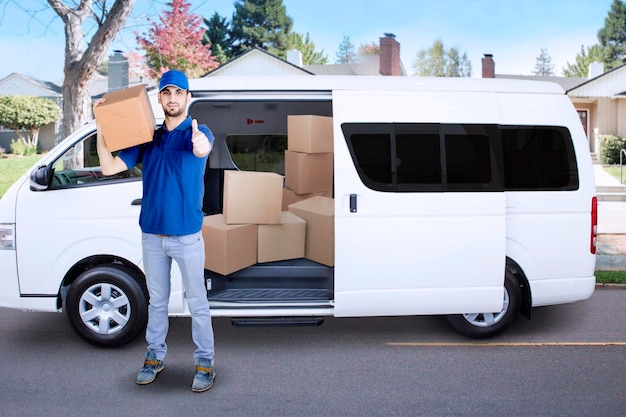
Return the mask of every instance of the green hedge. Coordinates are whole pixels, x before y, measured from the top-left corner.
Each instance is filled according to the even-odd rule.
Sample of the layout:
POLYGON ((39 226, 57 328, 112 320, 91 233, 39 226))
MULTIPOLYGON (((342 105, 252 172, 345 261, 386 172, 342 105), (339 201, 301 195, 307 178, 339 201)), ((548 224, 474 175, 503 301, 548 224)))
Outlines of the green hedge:
MULTIPOLYGON (((620 160, 620 153, 621 149, 626 149, 626 138, 621 138, 615 135, 600 135, 600 160, 602 164, 608 165, 612 165, 619 164, 620 160)), ((626 163, 626 161, 623 156, 623 162, 626 163)))

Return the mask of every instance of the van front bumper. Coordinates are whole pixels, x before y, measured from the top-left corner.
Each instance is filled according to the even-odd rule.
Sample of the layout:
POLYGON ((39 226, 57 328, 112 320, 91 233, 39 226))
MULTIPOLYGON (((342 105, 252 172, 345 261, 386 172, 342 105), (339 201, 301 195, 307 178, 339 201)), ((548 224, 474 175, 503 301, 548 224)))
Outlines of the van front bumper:
POLYGON ((22 307, 20 295, 17 265, 16 252, 15 250, 0 250, 0 307, 12 308, 17 309, 21 309, 22 307))

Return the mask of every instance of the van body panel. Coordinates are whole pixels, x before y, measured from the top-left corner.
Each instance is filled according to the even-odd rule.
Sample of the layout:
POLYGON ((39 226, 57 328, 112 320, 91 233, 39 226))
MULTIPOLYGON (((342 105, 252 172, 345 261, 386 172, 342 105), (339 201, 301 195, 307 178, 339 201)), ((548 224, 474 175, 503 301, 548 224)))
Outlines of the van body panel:
POLYGON ((565 279, 566 278, 553 279, 549 279, 533 282, 533 307, 545 306, 558 304, 571 303, 577 301, 588 299, 594 292, 596 283, 595 276, 591 276, 565 279), (568 291, 563 291, 565 287, 568 291))
POLYGON ((136 264, 141 260, 140 230, 138 224, 140 205, 132 205, 133 199, 140 199, 142 195, 141 180, 127 182, 51 190, 43 192, 32 191, 27 187, 22 187, 17 197, 16 213, 17 259, 20 276, 20 287, 22 294, 58 294, 59 284, 72 266, 79 261, 94 255, 113 255, 120 256, 136 264))
POLYGON ((578 174, 578 189, 569 191, 506 191, 506 224, 507 236, 506 255, 521 266, 530 285, 533 306, 554 304, 587 298, 591 295, 589 277, 593 276, 596 259, 589 249, 591 214, 591 200, 595 193, 595 183, 587 139, 571 102, 566 95, 511 94, 501 93, 497 98, 500 109, 502 124, 525 126, 529 125, 564 126, 568 128, 575 151, 578 174), (555 289, 561 284, 566 285, 564 281, 581 279, 580 283, 572 283, 566 292, 555 289))
POLYGON ((335 315, 371 315, 418 314, 436 306, 432 301, 450 300, 461 287, 466 294, 475 291, 476 296, 465 298, 462 307, 454 311, 498 311, 503 305, 502 291, 505 256, 505 196, 503 192, 465 193, 460 192, 406 193, 374 191, 363 184, 355 168, 341 128, 342 123, 356 121, 364 123, 370 122, 475 122, 479 120, 497 123, 498 114, 492 94, 473 94, 469 97, 456 97, 454 93, 445 93, 441 96, 423 92, 349 91, 335 91, 333 100, 335 166, 335 315), (350 212, 350 195, 356 195, 358 210, 350 212), (372 303, 373 294, 380 294, 380 298, 372 303))
POLYGON ((334 316, 340 317, 375 316, 461 314, 471 311, 480 311, 486 307, 486 311, 501 311, 503 302, 503 287, 498 287, 493 286, 485 288, 470 287, 460 288, 427 288, 407 289, 399 291, 382 289, 368 290, 359 290, 348 292, 337 292, 336 297, 336 304, 340 304, 341 308, 336 308, 334 316), (365 302, 369 306, 365 314, 362 306, 365 302), (497 300, 490 304, 485 300, 497 300))

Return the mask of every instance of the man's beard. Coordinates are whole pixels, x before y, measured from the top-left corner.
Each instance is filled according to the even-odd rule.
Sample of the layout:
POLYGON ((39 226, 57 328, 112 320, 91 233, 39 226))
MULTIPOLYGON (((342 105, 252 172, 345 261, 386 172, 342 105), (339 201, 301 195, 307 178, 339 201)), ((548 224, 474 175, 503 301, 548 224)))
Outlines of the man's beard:
POLYGON ((166 107, 162 110, 164 110, 165 114, 170 117, 177 117, 183 114, 183 109, 181 108, 180 107, 171 109, 166 107))

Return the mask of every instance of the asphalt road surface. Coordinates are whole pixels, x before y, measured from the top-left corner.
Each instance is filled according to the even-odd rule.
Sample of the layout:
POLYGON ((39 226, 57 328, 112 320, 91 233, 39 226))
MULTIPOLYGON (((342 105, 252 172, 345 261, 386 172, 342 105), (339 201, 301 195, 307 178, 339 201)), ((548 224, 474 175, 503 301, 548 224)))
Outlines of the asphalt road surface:
POLYGON ((214 318, 217 380, 213 389, 202 394, 193 393, 190 388, 193 377, 193 349, 189 318, 171 318, 166 367, 151 386, 137 386, 134 379, 143 361, 145 343, 141 337, 121 348, 107 349, 91 346, 75 336, 64 314, 22 312, 0 308, 0 416, 257 416, 592 416, 625 416, 626 408, 626 290, 601 288, 588 300, 573 304, 535 309, 532 322, 521 317, 504 335, 480 343, 455 334, 442 317, 328 318, 320 327, 232 327, 229 319, 214 318))

